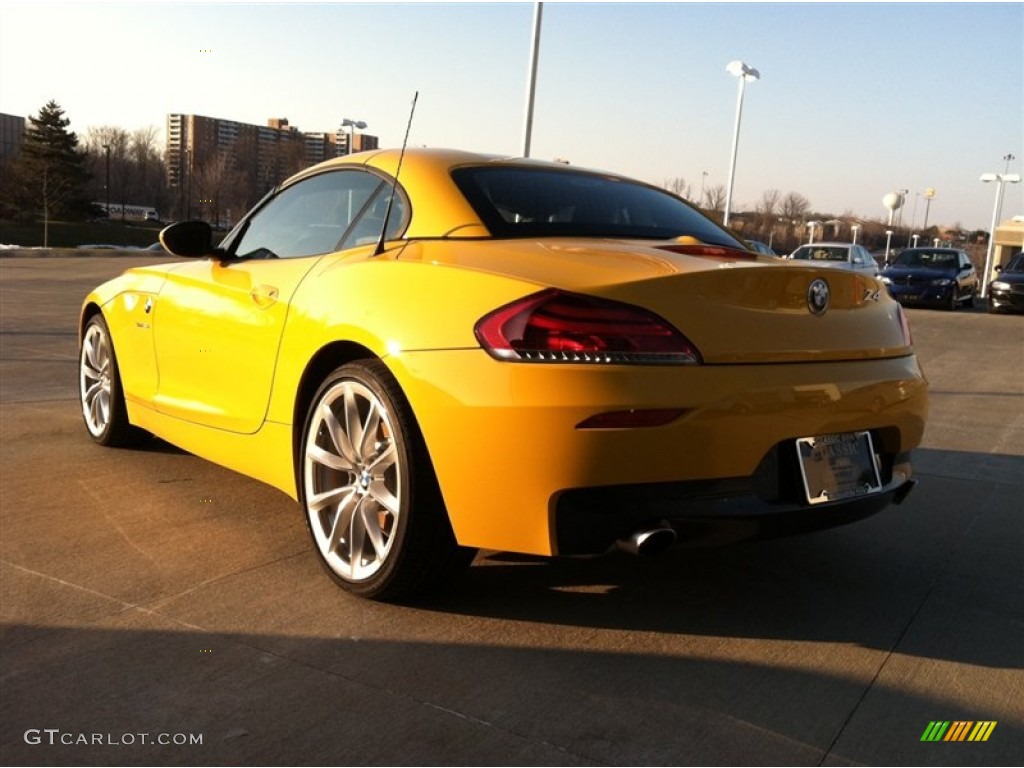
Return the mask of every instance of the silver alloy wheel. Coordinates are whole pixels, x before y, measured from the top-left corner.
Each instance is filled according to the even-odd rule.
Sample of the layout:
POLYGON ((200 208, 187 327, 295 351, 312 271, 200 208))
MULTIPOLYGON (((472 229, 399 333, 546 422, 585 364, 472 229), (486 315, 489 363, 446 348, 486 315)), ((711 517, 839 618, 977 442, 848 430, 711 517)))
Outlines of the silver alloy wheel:
POLYGON ((343 378, 326 390, 315 406, 304 447, 303 475, 305 506, 314 538, 321 556, 334 573, 346 581, 359 583, 375 575, 386 561, 394 543, 400 514, 402 494, 399 454, 391 415, 387 407, 373 391, 359 381, 343 378))
POLYGON ((84 418, 88 430, 94 438, 101 438, 110 426, 113 402, 111 352, 109 339, 103 327, 98 323, 91 323, 86 330, 83 340, 80 362, 80 394, 84 418))

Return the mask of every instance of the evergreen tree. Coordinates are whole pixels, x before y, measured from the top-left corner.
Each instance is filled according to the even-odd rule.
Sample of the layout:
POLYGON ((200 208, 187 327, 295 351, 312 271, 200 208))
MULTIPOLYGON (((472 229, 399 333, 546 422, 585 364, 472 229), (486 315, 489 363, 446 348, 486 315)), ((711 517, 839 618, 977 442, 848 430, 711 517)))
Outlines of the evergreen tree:
POLYGON ((43 216, 46 222, 57 217, 77 218, 87 216, 91 210, 85 187, 91 175, 85 167, 86 155, 78 150, 78 139, 75 133, 67 129, 71 121, 65 117, 63 109, 52 99, 40 111, 38 116, 29 118, 21 153, 14 170, 18 183, 18 203, 25 213, 43 216))

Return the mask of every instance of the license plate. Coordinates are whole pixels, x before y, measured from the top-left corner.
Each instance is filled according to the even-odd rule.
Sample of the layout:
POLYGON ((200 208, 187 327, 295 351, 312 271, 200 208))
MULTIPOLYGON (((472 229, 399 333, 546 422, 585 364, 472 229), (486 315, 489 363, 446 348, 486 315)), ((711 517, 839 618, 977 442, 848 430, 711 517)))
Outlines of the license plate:
POLYGON ((801 438, 796 440, 800 467, 808 503, 817 504, 870 494, 881 490, 881 482, 870 434, 865 431, 801 438))

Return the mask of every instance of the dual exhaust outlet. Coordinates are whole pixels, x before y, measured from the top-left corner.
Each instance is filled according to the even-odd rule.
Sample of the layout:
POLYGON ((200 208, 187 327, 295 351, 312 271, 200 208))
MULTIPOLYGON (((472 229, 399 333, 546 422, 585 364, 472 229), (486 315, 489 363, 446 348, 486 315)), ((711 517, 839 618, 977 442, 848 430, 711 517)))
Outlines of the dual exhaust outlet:
POLYGON ((638 529, 626 538, 619 540, 616 544, 617 548, 630 554, 647 556, 661 554, 676 542, 676 534, 673 528, 664 523, 657 526, 638 529))

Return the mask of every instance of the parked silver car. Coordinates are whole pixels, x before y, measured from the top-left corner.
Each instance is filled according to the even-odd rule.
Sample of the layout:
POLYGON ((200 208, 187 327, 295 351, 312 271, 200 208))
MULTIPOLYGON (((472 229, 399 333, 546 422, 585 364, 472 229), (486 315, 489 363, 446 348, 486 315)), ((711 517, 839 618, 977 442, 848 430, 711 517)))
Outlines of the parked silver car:
POLYGON ((789 255, 790 259, 814 261, 818 264, 829 265, 866 272, 874 276, 880 273, 879 265, 872 255, 863 247, 857 244, 838 242, 822 242, 800 246, 789 255))

